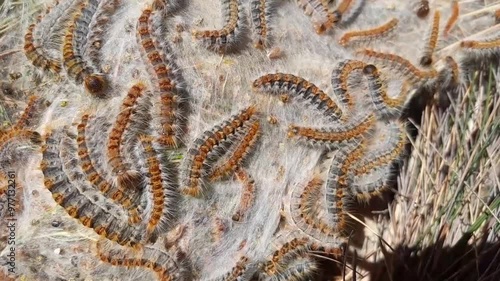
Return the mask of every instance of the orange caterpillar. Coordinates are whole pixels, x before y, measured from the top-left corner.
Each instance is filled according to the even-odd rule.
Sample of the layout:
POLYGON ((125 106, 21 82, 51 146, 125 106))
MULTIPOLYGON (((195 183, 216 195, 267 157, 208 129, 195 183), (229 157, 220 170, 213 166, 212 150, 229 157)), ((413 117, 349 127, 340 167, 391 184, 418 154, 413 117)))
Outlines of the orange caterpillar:
POLYGON ((78 150, 78 155, 80 159, 82 169, 86 175, 89 182, 94 186, 98 188, 101 193, 121 205, 129 211, 129 222, 133 223, 137 223, 141 221, 137 207, 138 195, 131 192, 120 187, 116 188, 110 183, 97 171, 92 162, 86 142, 86 129, 89 119, 89 114, 85 114, 81 117, 81 121, 77 127, 78 134, 77 138, 78 150))
POLYGON ((101 261, 116 266, 123 266, 128 268, 135 267, 139 267, 146 268, 153 271, 157 275, 158 280, 165 281, 184 280, 181 275, 183 270, 180 268, 175 256, 157 249, 145 246, 139 254, 133 252, 127 249, 117 247, 106 241, 100 240, 96 245, 97 255, 101 261))
POLYGON ((258 121, 254 121, 248 126, 248 130, 245 135, 228 160, 223 164, 214 168, 210 176, 209 177, 211 181, 214 181, 230 175, 238 168, 239 168, 246 157, 255 144, 259 136, 260 125, 258 121))
POLYGON ((351 202, 351 197, 349 193, 350 188, 349 181, 349 171, 353 165, 359 161, 363 157, 363 153, 365 148, 365 143, 368 139, 364 138, 360 144, 348 144, 336 151, 332 163, 328 172, 328 179, 326 183, 326 190, 325 192, 327 216, 326 220, 332 225, 332 229, 342 237, 346 235, 348 219, 347 215, 345 211, 351 202))
POLYGON ((94 197, 99 196, 89 196, 71 183, 63 169, 63 165, 60 154, 60 143, 64 136, 63 130, 57 130, 46 135, 42 150, 43 158, 40 167, 44 175, 44 185, 52 194, 52 196, 56 203, 65 209, 70 216, 77 219, 85 226, 93 229, 98 234, 121 245, 137 248, 139 248, 143 237, 138 228, 133 227, 111 213, 106 208, 96 204, 94 197))
MULTIPOLYGON (((322 190, 325 186, 323 180, 316 176, 310 180, 300 193, 298 186, 292 193, 292 198, 289 208, 291 219, 296 227, 300 229, 310 237, 315 238, 310 242, 313 244, 318 242, 323 246, 327 246, 321 251, 328 252, 334 252, 342 244, 344 240, 342 235, 345 233, 345 223, 338 223, 338 219, 333 221, 333 224, 322 216, 324 212, 324 208, 322 204, 325 194, 322 190)), ((343 209, 337 212, 340 219, 345 215, 343 209)))
POLYGON ((262 49, 269 45, 270 25, 271 7, 270 7, 272 0, 252 0, 250 3, 251 20, 253 25, 254 40, 254 44, 255 48, 262 49))
POLYGON ((294 125, 290 125, 288 132, 288 137, 295 137, 297 136, 314 146, 318 145, 330 149, 338 149, 347 142, 357 142, 371 132, 376 120, 373 115, 368 115, 358 120, 354 120, 342 127, 338 128, 316 128, 302 127, 294 125))
POLYGON ((163 156, 160 162, 157 149, 153 145, 154 138, 149 136, 141 136, 140 140, 144 149, 149 180, 152 205, 152 209, 147 226, 147 233, 151 234, 155 237, 164 232, 170 225, 174 215, 173 209, 174 211, 173 205, 177 204, 176 200, 177 198, 176 185, 172 186, 165 177, 169 172, 165 170, 165 166, 169 160, 163 156))
POLYGON ((387 180, 390 174, 391 165, 400 160, 405 148, 407 142, 407 138, 404 123, 392 122, 387 125, 385 138, 378 148, 369 151, 365 151, 363 158, 352 167, 350 173, 352 178, 351 191, 360 201, 366 201, 374 195, 377 195, 381 190, 387 186, 387 180), (363 177, 368 178, 369 182, 363 179, 363 177))
POLYGON ((22 129, 31 125, 30 123, 33 121, 33 117, 38 109, 39 109, 40 105, 44 103, 45 101, 39 97, 34 95, 29 98, 29 100, 27 106, 24 110, 21 116, 17 121, 15 125, 10 129, 13 130, 18 130, 22 129))
POLYGON ((37 145, 41 143, 41 137, 39 133, 34 131, 24 130, 9 130, 1 135, 0 138, 0 155, 3 154, 4 149, 6 149, 7 145, 11 143, 28 140, 30 142, 37 145))
POLYGON ((137 101, 143 94, 146 86, 142 83, 138 83, 131 87, 121 106, 120 111, 117 117, 114 125, 108 137, 107 151, 108 159, 108 163, 112 169, 113 174, 116 175, 116 181, 120 189, 124 190, 127 189, 138 189, 139 186, 142 179, 141 175, 136 171, 130 169, 129 165, 125 163, 121 151, 122 144, 125 140, 123 138, 124 133, 130 123, 130 119, 137 101))
POLYGON ((338 100, 340 101, 350 109, 354 106, 354 101, 352 97, 348 92, 348 78, 354 71, 358 70, 362 70, 366 64, 363 62, 355 60, 346 59, 337 64, 337 65, 332 72, 331 83, 333 87, 333 91, 338 100))
POLYGON ((322 34, 332 28, 340 19, 333 13, 329 11, 328 7, 326 2, 318 0, 297 0, 299 7, 303 9, 305 14, 310 15, 314 23, 314 27, 317 34, 322 34))
POLYGON ((457 0, 453 0, 452 3, 452 12, 445 26, 444 31, 444 36, 448 36, 449 33, 457 21, 459 16, 460 11, 460 7, 458 2, 457 0))
POLYGON ((244 19, 240 5, 239 0, 222 0, 223 11, 228 13, 224 15, 225 19, 224 27, 219 30, 206 30, 202 31, 196 30, 191 31, 194 39, 199 40, 204 43, 207 48, 215 51, 224 52, 230 50, 238 43, 241 36, 241 32, 244 25, 244 19))
POLYGON ((173 148, 178 147, 180 140, 179 129, 181 129, 179 124, 182 117, 181 98, 176 88, 175 82, 171 79, 173 75, 173 69, 169 66, 165 55, 158 51, 157 44, 152 36, 151 30, 150 19, 153 12, 150 7, 146 7, 139 18, 137 26, 137 37, 141 47, 141 51, 146 58, 153 70, 148 69, 160 93, 160 117, 161 129, 159 139, 160 144, 173 148))
POLYGON ((420 61, 420 65, 422 66, 426 66, 426 67, 431 65, 433 61, 433 54, 438 42, 439 31, 440 21, 440 12, 436 11, 434 14, 430 35, 427 41, 427 44, 424 49, 423 54, 421 57, 420 61))
POLYGON ((252 206, 254 202, 255 198, 255 183, 251 176, 242 168, 238 168, 235 172, 236 177, 243 185, 243 190, 241 196, 240 203, 236 212, 232 215, 232 220, 240 222, 246 215, 249 210, 252 206))
POLYGON ((238 114, 233 116, 227 121, 218 126, 215 126, 215 130, 205 132, 201 138, 195 140, 196 147, 188 150, 187 165, 187 170, 184 181, 184 185, 181 190, 183 194, 195 197, 200 196, 202 189, 202 182, 207 173, 209 162, 210 155, 222 155, 225 151, 227 143, 231 141, 229 138, 235 134, 237 130, 244 126, 256 112, 255 106, 251 106, 243 110, 238 114))
POLYGON ((388 89, 386 84, 381 80, 380 73, 377 68, 373 65, 366 65, 363 70, 363 74, 367 77, 368 85, 369 92, 374 106, 378 115, 381 116, 399 116, 404 105, 406 101, 409 92, 408 85, 404 82, 401 92, 397 97, 393 98, 389 97, 387 93, 388 89))
POLYGON ((291 74, 277 73, 274 74, 268 74, 260 77, 253 82, 252 86, 254 91, 259 92, 268 92, 276 94, 286 93, 298 98, 306 101, 311 105, 321 111, 327 117, 335 121, 342 119, 343 113, 339 106, 330 97, 314 84, 300 77, 291 74))
POLYGON ((46 57, 41 48, 35 46, 34 43, 33 33, 36 26, 41 21, 42 17, 40 14, 37 18, 36 22, 30 25, 24 37, 24 51, 26 56, 31 62, 35 67, 39 67, 44 70, 53 72, 54 74, 58 74, 61 70, 62 66, 61 65, 61 61, 57 60, 58 59, 53 59, 46 57))
POLYGON ((271 257, 268 261, 263 264, 263 269, 268 275, 272 275, 276 274, 278 270, 288 263, 291 257, 300 256, 303 252, 307 251, 309 239, 305 238, 293 238, 293 239, 285 243, 277 250, 272 253, 271 257))
POLYGON ((379 52, 369 49, 363 49, 357 52, 357 53, 374 59, 390 69, 397 73, 402 73, 402 75, 408 79, 410 83, 415 84, 429 79, 433 79, 437 77, 437 72, 433 69, 426 71, 421 70, 414 66, 411 62, 404 58, 398 55, 379 52))
POLYGON ((75 38, 80 27, 77 27, 78 20, 82 16, 82 12, 88 3, 81 4, 81 11, 74 13, 73 20, 68 26, 64 37, 62 50, 63 58, 63 64, 69 77, 75 80, 78 84, 83 83, 87 91, 94 96, 101 98, 105 97, 106 91, 108 84, 104 76, 98 73, 91 67, 87 63, 82 60, 82 56, 79 44, 75 38))
POLYGON ((394 18, 382 25, 371 29, 356 31, 351 31, 344 34, 339 41, 339 45, 346 46, 353 40, 360 41, 370 41, 378 39, 385 36, 396 28, 400 20, 394 18))

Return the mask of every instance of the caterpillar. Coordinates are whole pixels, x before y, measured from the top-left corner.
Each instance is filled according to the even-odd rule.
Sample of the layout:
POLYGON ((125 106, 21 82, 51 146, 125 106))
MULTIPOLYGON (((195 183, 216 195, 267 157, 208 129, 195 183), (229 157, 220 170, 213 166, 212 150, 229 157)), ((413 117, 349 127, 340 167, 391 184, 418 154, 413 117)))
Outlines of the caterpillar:
POLYGON ((120 186, 116 187, 112 183, 108 182, 104 176, 99 173, 94 165, 94 161, 91 159, 89 150, 87 146, 86 137, 87 137, 86 128, 90 118, 89 114, 84 114, 81 118, 81 122, 77 125, 78 137, 77 135, 78 154, 82 168, 89 182, 98 189, 101 193, 119 204, 129 211, 129 222, 133 223, 137 223, 141 221, 137 208, 138 200, 138 194, 130 190, 125 189, 120 186))
POLYGON ((120 247, 113 245, 107 241, 101 240, 96 243, 96 254, 101 261, 112 265, 113 266, 123 266, 128 268, 135 267, 140 267, 152 270, 161 281, 178 280, 187 280, 188 274, 182 263, 177 261, 177 257, 173 254, 168 253, 151 247, 145 246, 139 254, 133 252, 126 248, 120 247))
POLYGON ((391 165, 399 161, 404 151, 407 139, 404 123, 399 123, 398 121, 389 123, 386 127, 387 133, 384 140, 382 142, 377 148, 366 151, 362 159, 355 164, 349 173, 352 178, 351 190, 359 200, 365 200, 377 193, 380 188, 384 187, 389 176, 391 165), (365 177, 370 180, 368 181, 362 178, 365 177))
POLYGON ((88 29, 84 45, 82 45, 83 53, 83 57, 88 58, 90 64, 96 67, 100 71, 102 71, 100 52, 103 42, 103 38, 105 31, 109 26, 111 17, 119 7, 121 3, 121 0, 102 0, 99 4, 92 19, 92 21, 87 23, 88 29))
POLYGON ((339 19, 337 18, 335 14, 330 11, 327 5, 324 1, 316 0, 297 0, 298 6, 303 9, 305 14, 311 15, 313 21, 315 30, 317 34, 322 34, 330 29, 337 23, 339 19))
POLYGON ((240 203, 237 210, 232 216, 232 220, 240 222, 247 214, 247 213, 252 206, 254 202, 255 198, 255 183, 252 177, 248 173, 248 172, 241 168, 238 168, 235 172, 236 178, 242 183, 243 187, 243 191, 241 192, 241 196, 240 203))
POLYGON ((245 134, 228 159, 222 164, 213 168, 211 173, 209 177, 210 181, 215 181, 228 176, 241 167, 242 163, 246 160, 247 156, 252 149, 255 145, 260 133, 260 125, 258 121, 253 121, 250 125, 244 126, 246 130, 245 134))
POLYGON ((158 42, 155 41, 151 30, 151 17, 153 13, 150 7, 146 7, 139 18, 137 25, 137 38, 141 47, 141 53, 145 59, 146 63, 149 64, 148 70, 155 83, 155 90, 159 91, 160 103, 158 117, 160 126, 159 133, 159 143, 170 148, 174 148, 178 147, 185 129, 182 122, 184 117, 187 112, 186 98, 178 89, 174 79, 177 77, 174 72, 176 67, 174 63, 168 60, 167 56, 159 49, 158 42))
POLYGON ((235 134, 237 130, 238 130, 244 126, 256 112, 255 106, 251 106, 232 116, 229 120, 219 125, 215 126, 213 130, 205 132, 202 137, 194 141, 195 147, 188 150, 188 155, 186 163, 186 170, 184 178, 184 185, 181 189, 182 193, 190 196, 197 197, 201 194, 203 177, 207 176, 208 165, 212 162, 226 150, 225 143, 231 141, 229 138, 235 134))
POLYGON ((36 21, 36 22, 30 25, 27 30, 24 37, 24 51, 26 56, 31 62, 35 67, 39 67, 45 71, 50 71, 55 74, 59 74, 62 68, 61 61, 54 59, 48 57, 43 50, 39 47, 35 46, 33 33, 36 25, 40 23, 42 16, 39 16, 36 21))
POLYGON ((100 74, 82 58, 83 53, 81 49, 84 42, 83 38, 86 34, 88 30, 87 23, 83 20, 79 20, 86 15, 87 16, 95 14, 96 2, 89 2, 79 6, 81 7, 80 11, 74 13, 73 20, 68 26, 65 33, 62 49, 63 59, 63 64, 69 77, 79 84, 83 83, 87 91, 91 94, 99 98, 103 98, 106 97, 106 92, 108 85, 108 83, 104 75, 100 74))
POLYGON ((67 176, 62 169, 62 162, 60 156, 60 143, 63 139, 63 129, 59 129, 54 131, 49 131, 45 136, 45 141, 42 147, 42 152, 43 158, 40 167, 44 176, 44 185, 52 194, 52 196, 56 203, 65 209, 70 216, 77 219, 85 226, 93 229, 98 234, 122 245, 136 248, 140 248, 140 244, 143 238, 139 230, 124 222, 110 213, 105 209, 98 205, 72 185, 67 176))
POLYGON ((406 84, 404 84, 400 94, 396 97, 392 98, 388 96, 388 90, 386 85, 381 79, 380 74, 377 68, 373 65, 366 65, 363 70, 363 73, 367 79, 369 92, 373 104, 378 115, 384 117, 390 116, 392 117, 396 117, 400 115, 403 107, 405 105, 409 91, 409 90, 406 84))
POLYGON ((433 54, 438 42, 439 31, 440 21, 440 11, 435 11, 428 39, 426 40, 427 42, 420 60, 420 65, 426 67, 431 65, 433 61, 433 54))
POLYGON ((158 148, 155 148, 154 138, 149 136, 141 136, 140 139, 143 147, 146 160, 147 174, 149 177, 149 186, 150 200, 153 204, 146 231, 154 237, 155 237, 169 229, 174 221, 176 212, 175 206, 179 200, 177 191, 176 180, 173 176, 176 171, 171 166, 170 160, 166 157, 162 155, 158 148))
POLYGON ((288 132, 288 137, 294 137, 298 136, 301 140, 313 146, 319 146, 331 150, 339 149, 343 145, 347 143, 356 143, 367 136, 373 129, 376 120, 373 115, 367 115, 360 118, 357 118, 340 127, 328 128, 318 128, 320 129, 306 127, 302 127, 294 125, 290 125, 288 132))
POLYGON ((294 238, 284 243, 278 249, 273 252, 268 260, 263 264, 263 268, 264 272, 268 275, 274 275, 278 273, 280 268, 289 263, 289 261, 297 257, 302 255, 308 248, 309 239, 303 237, 298 238, 294 238))
POLYGON ((369 42, 380 38, 386 36, 398 26, 399 20, 394 18, 380 26, 371 29, 356 31, 352 31, 344 33, 340 39, 339 44, 343 46, 346 46, 353 43, 353 41, 358 42, 369 42))
POLYGON ((250 9, 251 17, 253 32, 253 37, 254 47, 259 49, 263 49, 269 46, 270 34, 272 30, 270 26, 271 22, 270 21, 272 15, 273 9, 272 5, 274 4, 273 0, 251 0, 250 3, 250 9))
POLYGON ((192 35, 194 39, 200 41, 209 49, 223 53, 232 50, 240 41, 242 31, 245 27, 244 14, 240 1, 236 0, 222 0, 222 12, 224 16, 224 25, 222 29, 218 30, 193 30, 192 35))
POLYGON ((332 72, 331 78, 331 82, 333 89, 334 94, 337 98, 342 104, 350 109, 354 106, 354 100, 348 91, 348 80, 350 76, 353 72, 358 70, 362 70, 366 64, 360 61, 347 59, 339 62, 332 72))
POLYGON ((342 118, 343 113, 339 106, 325 93, 314 84, 300 77, 291 74, 277 73, 275 74, 268 74, 260 77, 253 82, 252 86, 254 91, 260 92, 281 93, 288 93, 293 96, 301 98, 319 110, 327 117, 328 117, 334 121, 336 121, 342 118))
POLYGON ((396 73, 400 73, 402 76, 407 78, 411 84, 414 84, 431 79, 437 78, 437 72, 433 68, 427 71, 421 70, 414 66, 411 62, 404 58, 398 55, 386 53, 378 52, 373 50, 367 49, 358 50, 357 53, 371 58, 385 66, 396 73))
POLYGON ((124 133, 129 125, 132 114, 137 101, 143 94, 145 90, 145 85, 142 83, 137 83, 131 87, 121 106, 120 111, 110 132, 108 138, 107 148, 108 162, 116 179, 117 184, 121 190, 132 189, 137 189, 142 179, 141 175, 136 171, 131 169, 129 164, 124 161, 122 154, 122 145, 124 141, 124 133))
POLYGON ((449 32, 451 31, 458 19, 460 12, 460 6, 457 0, 453 0, 451 4, 452 8, 452 12, 446 24, 443 32, 444 34, 444 36, 448 36, 449 32))

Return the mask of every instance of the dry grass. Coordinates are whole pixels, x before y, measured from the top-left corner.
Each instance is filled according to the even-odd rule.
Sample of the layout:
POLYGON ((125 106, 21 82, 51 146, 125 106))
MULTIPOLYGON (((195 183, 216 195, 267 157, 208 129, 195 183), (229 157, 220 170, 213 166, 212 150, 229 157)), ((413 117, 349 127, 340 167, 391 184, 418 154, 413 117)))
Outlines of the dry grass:
POLYGON ((499 72, 476 77, 473 84, 462 91, 455 97, 450 97, 452 104, 446 110, 433 105, 425 109, 417 138, 412 141, 413 150, 399 178, 399 188, 388 210, 388 216, 376 216, 374 225, 370 226, 370 222, 365 223, 369 233, 362 251, 363 253, 354 263, 361 275, 354 276, 350 274, 343 278, 370 280, 500 280, 500 274, 500 182, 500 97, 497 89, 500 85, 499 72))

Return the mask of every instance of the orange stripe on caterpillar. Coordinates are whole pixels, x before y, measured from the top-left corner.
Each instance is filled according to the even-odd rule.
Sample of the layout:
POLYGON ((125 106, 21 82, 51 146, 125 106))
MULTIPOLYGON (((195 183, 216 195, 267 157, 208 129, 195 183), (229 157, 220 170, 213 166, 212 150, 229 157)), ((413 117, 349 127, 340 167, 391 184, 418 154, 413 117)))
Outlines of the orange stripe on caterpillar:
POLYGON ((239 144, 233 152, 229 159, 223 164, 215 167, 209 177, 211 181, 215 181, 228 176, 232 174, 237 168, 241 166, 246 157, 250 151, 254 146, 259 136, 260 129, 260 125, 258 121, 254 121, 248 126, 248 130, 239 144))
POLYGON ((433 69, 427 71, 421 70, 414 66, 411 62, 404 58, 398 55, 387 53, 378 52, 370 49, 364 49, 357 51, 358 54, 366 56, 373 59, 377 62, 387 67, 396 73, 400 73, 409 80, 409 82, 413 84, 430 79, 433 79, 437 77, 437 72, 433 69))
POLYGON ((223 12, 226 12, 223 28, 218 30, 193 30, 192 35, 194 39, 199 40, 205 44, 207 48, 215 51, 224 52, 232 49, 238 43, 240 34, 244 24, 243 14, 241 5, 238 0, 222 0, 223 12))
POLYGON ((101 175, 95 168, 86 143, 86 129, 89 119, 88 113, 81 116, 81 121, 77 127, 78 135, 77 137, 78 151, 81 167, 86 176, 88 181, 104 195, 123 206, 129 213, 129 222, 133 223, 137 223, 141 221, 137 208, 138 200, 138 194, 135 194, 119 186, 116 188, 101 175))
POLYGON ((130 166, 123 158, 121 149, 122 143, 126 141, 123 137, 125 131, 129 125, 131 116, 138 99, 143 95, 146 86, 142 83, 137 83, 131 87, 127 95, 124 99, 121 106, 120 111, 110 132, 108 138, 107 149, 108 163, 112 169, 113 174, 116 175, 116 181, 120 189, 124 190, 131 189, 138 189, 142 180, 141 175, 136 171, 130 169, 130 166))
POLYGON ((378 39, 385 36, 396 28, 400 20, 394 18, 380 26, 373 28, 365 30, 356 31, 352 31, 344 33, 344 34, 339 41, 339 45, 345 46, 349 44, 352 40, 361 41, 370 41, 378 39))
POLYGON ((426 66, 426 67, 431 65, 433 61, 433 55, 436 48, 438 42, 440 22, 440 11, 435 11, 428 40, 420 60, 420 65, 422 66, 426 66))
POLYGON ((253 82, 252 86, 254 91, 261 92, 268 92, 278 94, 283 93, 287 93, 307 101, 311 105, 312 105, 319 110, 326 116, 335 121, 343 117, 343 113, 339 106, 325 93, 314 84, 300 77, 291 74, 278 73, 274 74, 268 74, 260 77, 253 82))
POLYGON ((247 216, 248 211, 250 210, 254 203, 255 197, 255 183, 252 177, 248 173, 248 172, 241 168, 238 168, 235 172, 236 177, 243 185, 243 189, 241 193, 240 203, 236 211, 232 216, 232 220, 240 222, 243 218, 247 216))
POLYGON ((449 32, 451 31, 458 19, 460 12, 460 8, 459 3, 457 0, 453 0, 451 5, 452 11, 452 12, 445 26, 444 31, 444 36, 448 36, 449 32))
POLYGON ((215 153, 219 156, 226 152, 220 150, 226 149, 223 144, 229 140, 230 136, 234 135, 238 129, 244 126, 247 121, 257 112, 255 106, 251 106, 232 116, 229 120, 224 122, 220 125, 215 127, 214 131, 206 131, 201 138, 195 140, 196 147, 188 150, 187 165, 186 173, 184 181, 184 185, 181 190, 183 194, 195 197, 201 196, 202 188, 202 182, 207 172, 208 166, 207 162, 210 154, 215 153))

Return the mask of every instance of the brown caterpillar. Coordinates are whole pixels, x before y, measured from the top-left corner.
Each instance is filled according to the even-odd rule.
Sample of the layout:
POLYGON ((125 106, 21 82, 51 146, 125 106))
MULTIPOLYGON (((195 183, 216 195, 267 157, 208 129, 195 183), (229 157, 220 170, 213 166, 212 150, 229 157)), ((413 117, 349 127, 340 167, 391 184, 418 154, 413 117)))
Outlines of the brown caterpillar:
POLYGON ((385 36, 396 28, 400 20, 394 18, 380 26, 371 29, 356 31, 352 31, 344 33, 344 34, 339 41, 339 45, 346 46, 354 40, 357 41, 370 41, 378 39, 385 36))
POLYGON ((63 138, 63 130, 52 131, 47 133, 42 149, 43 158, 40 167, 44 175, 44 185, 52 194, 52 196, 56 203, 65 209, 70 216, 77 219, 85 226, 93 229, 98 234, 122 245, 138 248, 143 237, 138 229, 124 222, 98 205, 72 185, 67 176, 62 169, 63 164, 60 157, 60 143, 63 138))
POLYGON ((244 22, 243 9, 238 0, 222 0, 223 13, 224 17, 224 25, 222 29, 218 30, 207 30, 201 31, 197 30, 193 30, 192 33, 193 38, 200 41, 209 49, 220 52, 225 52, 231 50, 239 43, 243 28, 244 28, 244 22))
POLYGON ((233 141, 229 138, 234 135, 236 131, 245 125, 256 112, 255 106, 251 106, 232 116, 229 120, 224 122, 220 125, 216 126, 213 130, 205 132, 202 137, 197 139, 194 143, 197 146, 188 150, 187 165, 186 173, 184 181, 184 185, 181 189, 182 193, 190 196, 197 197, 202 193, 202 183, 203 179, 207 174, 208 167, 215 157, 223 154, 227 148, 227 143, 233 141))
POLYGON ((114 175, 116 175, 116 180, 117 184, 121 190, 134 189, 138 189, 142 180, 141 175, 136 171, 130 169, 130 165, 126 163, 122 155, 122 150, 121 146, 124 141, 124 133, 129 125, 133 111, 138 99, 142 96, 146 86, 142 83, 137 83, 131 87, 121 106, 120 111, 112 128, 109 134, 108 139, 107 147, 108 163, 110 166, 114 175))
POLYGON ((159 143, 170 148, 175 148, 179 146, 184 128, 182 121, 186 112, 185 105, 185 97, 181 96, 176 86, 173 71, 176 65, 167 60, 167 56, 163 53, 159 51, 158 43, 154 39, 152 34, 150 21, 153 12, 150 7, 146 7, 139 18, 137 26, 137 37, 141 48, 141 52, 146 59, 149 65, 148 70, 155 83, 156 89, 158 89, 160 98, 160 104, 159 123, 162 125, 159 133, 159 143))
POLYGON ((435 11, 434 15, 428 40, 427 39, 427 44, 424 49, 423 53, 420 60, 420 65, 423 66, 429 66, 432 64, 433 60, 433 54, 438 42, 439 31, 440 21, 440 11, 435 11))
POLYGON ((108 86, 108 82, 102 74, 97 73, 88 63, 83 60, 81 46, 82 42, 77 37, 82 28, 88 28, 81 25, 84 24, 78 21, 82 15, 87 13, 86 8, 89 3, 84 3, 80 5, 80 11, 74 13, 73 20, 67 27, 64 37, 62 50, 63 58, 63 64, 69 77, 76 81, 75 82, 79 84, 83 83, 87 91, 91 94, 97 97, 102 98, 106 96, 106 91, 108 86))
POLYGON ((254 202, 255 198, 255 183, 251 176, 242 168, 238 168, 235 172, 236 178, 243 184, 243 189, 241 195, 240 203, 235 213, 233 215, 231 220, 240 222, 247 214, 249 210, 252 206, 254 202))
POLYGON ((230 175, 239 168, 246 157, 255 144, 259 136, 260 129, 260 125, 258 121, 254 121, 248 126, 248 130, 243 137, 243 138, 230 157, 224 164, 215 167, 209 177, 211 181, 214 181, 230 175))
POLYGON ((90 117, 87 113, 81 116, 81 122, 77 125, 78 134, 77 138, 78 150, 78 155, 80 159, 82 169, 84 172, 89 182, 99 190, 104 195, 116 202, 129 211, 129 222, 133 223, 137 223, 141 221, 137 208, 138 200, 138 195, 126 189, 121 188, 120 186, 117 188, 107 181, 104 176, 97 171, 90 156, 86 141, 86 128, 90 117))
POLYGON ((325 93, 314 84, 300 77, 291 74, 278 73, 274 74, 269 74, 262 76, 254 81, 252 85, 254 91, 261 92, 268 92, 276 94, 287 93, 307 101, 311 105, 321 111, 327 117, 328 117, 334 121, 336 121, 342 118, 343 113, 339 106, 325 93))

